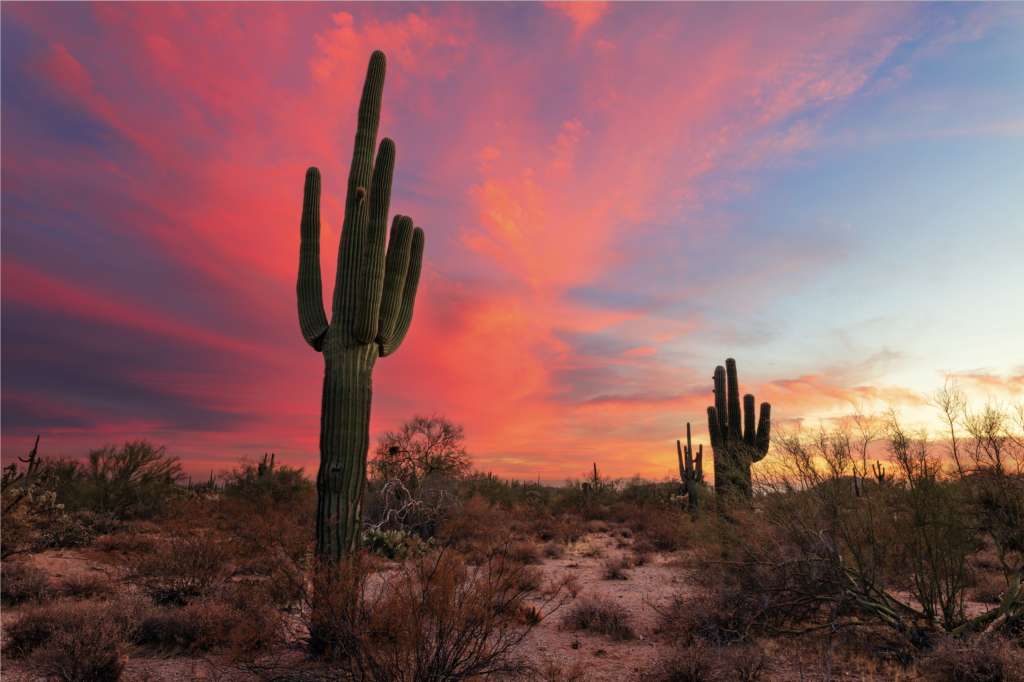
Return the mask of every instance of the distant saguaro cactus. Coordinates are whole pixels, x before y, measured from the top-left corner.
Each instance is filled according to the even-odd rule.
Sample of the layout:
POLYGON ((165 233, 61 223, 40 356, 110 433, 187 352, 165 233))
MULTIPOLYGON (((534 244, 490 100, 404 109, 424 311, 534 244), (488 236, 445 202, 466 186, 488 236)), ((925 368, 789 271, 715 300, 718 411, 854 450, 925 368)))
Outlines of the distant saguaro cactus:
POLYGON ((38 434, 34 446, 29 455, 28 459, 18 457, 19 461, 28 464, 27 470, 24 475, 25 479, 22 486, 26 487, 31 486, 35 482, 39 475, 40 469, 40 462, 37 458, 38 446, 40 438, 38 434))
POLYGON ((299 323, 306 342, 315 350, 324 354, 325 368, 322 396, 320 443, 321 460, 317 480, 317 553, 333 561, 355 550, 360 540, 361 502, 366 476, 373 367, 378 357, 390 355, 400 346, 411 324, 424 247, 424 232, 407 216, 395 215, 385 254, 385 241, 395 155, 395 143, 389 138, 382 139, 374 161, 386 67, 385 54, 376 50, 371 57, 359 107, 354 151, 349 174, 330 325, 323 310, 319 256, 321 175, 317 167, 308 168, 305 179, 297 288, 299 323))
POLYGON ((765 402, 760 405, 760 415, 756 433, 754 426, 754 396, 750 394, 744 396, 743 433, 740 429, 741 418, 736 361, 730 358, 726 360, 726 367, 718 366, 714 374, 715 405, 707 408, 710 435, 714 459, 716 496, 723 498, 738 497, 749 500, 752 495, 751 465, 766 457, 770 441, 770 404, 765 402))
POLYGON ((699 509, 698 490, 698 483, 703 482, 702 459, 702 445, 698 446, 697 458, 694 458, 692 447, 690 423, 687 423, 687 446, 683 448, 677 439, 677 451, 679 463, 680 478, 687 487, 690 509, 695 510, 699 509), (685 466, 684 463, 684 452, 685 454, 685 466))

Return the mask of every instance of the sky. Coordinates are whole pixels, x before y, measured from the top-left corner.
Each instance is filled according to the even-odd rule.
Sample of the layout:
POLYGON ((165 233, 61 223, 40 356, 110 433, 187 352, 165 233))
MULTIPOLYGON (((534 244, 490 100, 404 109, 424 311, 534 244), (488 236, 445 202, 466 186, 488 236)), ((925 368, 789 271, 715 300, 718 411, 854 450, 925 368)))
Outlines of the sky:
POLYGON ((786 425, 897 407, 907 420, 932 424, 928 396, 953 373, 976 400, 1024 398, 1024 4, 1018 3, 163 3, 3 3, 0 9, 0 428, 4 464, 28 453, 38 433, 41 456, 83 456, 91 449, 141 437, 165 446, 197 477, 273 451, 278 461, 316 473, 323 359, 301 339, 295 295, 303 179, 309 165, 323 171, 321 265, 328 315, 359 96, 371 52, 382 49, 388 60, 380 133, 398 146, 390 212, 411 215, 426 234, 424 265, 412 326, 400 350, 375 365, 372 439, 416 414, 440 413, 463 426, 478 470, 556 484, 596 465, 607 476, 662 478, 676 469, 675 441, 691 422, 696 443, 706 444, 714 367, 735 357, 741 385, 786 425))

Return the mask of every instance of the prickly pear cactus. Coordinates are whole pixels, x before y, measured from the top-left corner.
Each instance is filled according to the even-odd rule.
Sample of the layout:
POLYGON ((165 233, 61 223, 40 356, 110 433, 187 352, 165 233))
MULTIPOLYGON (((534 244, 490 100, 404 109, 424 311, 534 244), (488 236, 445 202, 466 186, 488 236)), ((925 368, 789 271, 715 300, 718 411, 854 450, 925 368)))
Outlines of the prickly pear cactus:
POLYGON ((760 415, 756 431, 754 427, 754 395, 746 394, 743 399, 744 413, 741 417, 737 372, 735 359, 726 359, 726 367, 718 366, 714 374, 715 405, 707 408, 710 435, 714 459, 716 496, 722 499, 750 499, 752 495, 751 465, 763 459, 767 453, 770 441, 770 404, 765 402, 760 405, 760 415), (743 423, 742 434, 740 428, 741 418, 743 423))
POLYGON ((317 552, 332 561, 354 551, 360 541, 361 501, 366 478, 372 374, 377 359, 391 354, 400 346, 411 324, 424 247, 424 232, 408 216, 394 216, 386 251, 387 223, 395 157, 395 143, 389 138, 382 139, 374 161, 386 66, 385 54, 377 50, 371 57, 359 107, 355 146, 349 174, 330 325, 323 310, 319 255, 321 175, 316 167, 309 168, 305 177, 297 290, 299 321, 305 341, 324 356, 325 368, 322 396, 320 444, 321 459, 317 479, 317 552))

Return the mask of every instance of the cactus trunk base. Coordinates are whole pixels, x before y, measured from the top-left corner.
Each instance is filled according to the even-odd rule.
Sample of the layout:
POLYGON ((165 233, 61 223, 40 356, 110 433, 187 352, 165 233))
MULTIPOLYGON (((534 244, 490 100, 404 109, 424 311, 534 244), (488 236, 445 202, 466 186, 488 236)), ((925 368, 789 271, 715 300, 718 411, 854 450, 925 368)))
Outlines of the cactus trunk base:
POLYGON ((377 344, 368 344, 324 354, 326 361, 321 414, 320 466, 317 478, 317 554, 335 563, 344 555, 354 552, 359 544, 361 528, 361 503, 366 480, 366 464, 370 438, 369 429, 372 386, 372 373, 378 354, 377 344))

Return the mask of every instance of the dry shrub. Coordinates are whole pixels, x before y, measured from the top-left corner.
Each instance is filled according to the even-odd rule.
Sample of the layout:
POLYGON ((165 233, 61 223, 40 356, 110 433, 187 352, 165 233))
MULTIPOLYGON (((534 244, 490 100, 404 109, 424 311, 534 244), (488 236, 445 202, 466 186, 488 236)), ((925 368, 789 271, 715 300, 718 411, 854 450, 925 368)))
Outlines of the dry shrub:
POLYGON ((49 588, 46 574, 37 568, 21 563, 6 561, 0 564, 0 595, 5 602, 11 605, 15 605, 27 602, 43 602, 53 597, 53 591, 49 588))
MULTIPOLYGON (((338 566, 316 565, 310 574, 311 588, 304 594, 298 619, 291 632, 278 633, 270 647, 237 646, 232 659, 236 668, 264 679, 281 679, 301 665, 304 680, 372 679, 381 682, 433 679, 485 679, 502 675, 514 676, 525 669, 513 654, 534 623, 524 617, 523 600, 528 595, 522 584, 536 580, 524 575, 537 572, 501 552, 492 552, 478 568, 468 565, 458 553, 446 548, 402 564, 397 570, 375 572, 366 554, 358 554, 338 566), (296 662, 295 654, 302 654, 310 660, 296 662)), ((553 595, 538 607, 539 615, 558 595, 553 595)), ((293 627, 286 620, 282 627, 293 627)))
POLYGON ((87 574, 77 573, 63 578, 58 589, 61 595, 79 599, 90 599, 107 595, 114 591, 106 575, 87 574))
POLYGON ((1024 682, 1024 651, 1008 639, 995 635, 979 635, 960 641, 949 641, 936 648, 932 661, 932 668, 941 680, 952 682, 1024 682))
POLYGON ((130 647, 129 634, 122 623, 101 617, 94 617, 79 622, 76 627, 57 631, 48 640, 33 656, 34 661, 49 679, 61 682, 116 682, 120 677, 128 660, 127 653, 130 647))
POLYGON ((477 493, 461 505, 461 509, 453 510, 452 516, 438 529, 437 537, 450 546, 461 548, 472 544, 476 541, 497 535, 502 535, 508 529, 509 521, 506 514, 499 508, 492 505, 481 494, 477 493))
POLYGON ((232 642, 232 634, 247 620, 247 614, 231 605, 215 601, 203 601, 189 604, 183 607, 158 607, 150 611, 141 622, 139 643, 156 645, 162 651, 166 653, 177 651, 208 651, 232 642))
POLYGON ((643 682, 715 682, 721 679, 715 668, 712 655, 704 641, 697 640, 684 650, 671 652, 664 655, 651 670, 642 676, 643 682))
POLYGON ((606 533, 609 529, 608 525, 603 521, 599 520, 592 520, 586 522, 584 526, 586 531, 589 533, 606 533))
POLYGON ((576 598, 582 589, 582 585, 578 575, 566 572, 559 576, 555 576, 550 579, 543 591, 544 596, 551 597, 560 593, 566 593, 572 598, 576 598))
POLYGON ((518 610, 516 617, 520 622, 534 627, 540 623, 544 616, 543 611, 534 606, 530 605, 521 604, 518 610))
POLYGON ((238 564, 233 561, 235 548, 213 528, 193 525, 186 520, 170 527, 166 536, 158 539, 148 551, 130 554, 123 560, 129 580, 137 584, 158 603, 182 605, 198 597, 216 585, 223 584, 233 576, 238 564))
POLYGON ((506 554, 514 561, 525 564, 540 564, 542 563, 538 549, 532 542, 514 542, 509 544, 506 554))
POLYGON ((541 679, 545 682, 585 682, 588 678, 587 666, 579 661, 564 664, 556 661, 551 661, 540 671, 541 675, 541 679))
POLYGON ((552 543, 547 543, 543 549, 543 555, 548 558, 553 559, 558 559, 564 557, 565 553, 565 548, 563 545, 552 543))
POLYGON ((601 576, 607 580, 628 580, 629 575, 625 572, 632 568, 633 564, 627 559, 623 557, 613 558, 604 561, 604 570, 601 576))
POLYGON ((634 554, 647 554, 649 555, 654 553, 658 550, 651 541, 645 538, 639 538, 632 543, 631 550, 634 554))
POLYGON ((561 542, 566 545, 578 542, 584 538, 586 534, 586 518, 577 514, 563 514, 560 520, 557 539, 561 542))
POLYGON ((77 650, 76 638, 81 638, 83 646, 87 645, 91 636, 95 636, 97 641, 112 645, 122 641, 127 645, 137 640, 141 621, 148 607, 142 600, 126 595, 122 595, 115 599, 103 602, 89 601, 57 600, 41 605, 29 604, 14 622, 5 624, 6 635, 4 645, 5 654, 14 658, 23 658, 42 650, 59 649, 58 642, 64 642, 73 650, 77 650))
POLYGON ((660 613, 659 631, 665 634, 670 640, 684 645, 696 641, 703 641, 717 646, 727 644, 744 638, 748 632, 759 607, 751 596, 736 589, 717 585, 697 586, 690 597, 678 594, 674 595, 672 603, 660 613))
POLYGON ((643 566, 646 564, 651 562, 651 553, 643 550, 639 550, 634 546, 631 550, 631 561, 634 566, 643 566))
POLYGON ((155 545, 155 540, 152 536, 137 532, 125 532, 101 535, 93 542, 90 549, 95 553, 106 559, 113 559, 118 556, 133 553, 143 553, 150 550, 155 545))
POLYGON ((758 682, 767 671, 769 662, 769 657, 761 647, 753 643, 748 643, 732 652, 731 657, 731 667, 735 675, 736 682, 758 682))
POLYGON ((677 514, 661 512, 661 514, 653 515, 646 519, 643 530, 639 533, 640 537, 650 542, 657 551, 673 552, 682 547, 681 519, 677 514))
POLYGON ((989 604, 998 604, 1001 600, 1007 588, 1007 581, 1002 573, 983 572, 976 575, 975 584, 968 592, 970 599, 974 601, 989 604))
POLYGON ((605 598, 588 596, 584 597, 568 608, 562 620, 562 627, 572 630, 586 630, 601 634, 609 635, 613 640, 620 641, 631 640, 635 638, 635 634, 629 622, 630 618, 624 607, 613 600, 605 598))

